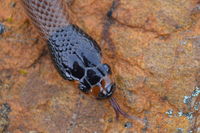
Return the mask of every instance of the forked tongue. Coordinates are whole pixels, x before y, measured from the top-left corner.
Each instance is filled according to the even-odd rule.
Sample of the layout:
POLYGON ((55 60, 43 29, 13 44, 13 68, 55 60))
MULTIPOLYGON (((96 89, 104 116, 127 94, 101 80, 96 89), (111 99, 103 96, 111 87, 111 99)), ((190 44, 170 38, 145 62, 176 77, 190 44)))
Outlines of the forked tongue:
POLYGON ((119 115, 120 114, 126 118, 134 120, 140 122, 141 124, 145 124, 146 123, 145 120, 142 119, 135 116, 130 115, 123 111, 118 104, 114 97, 111 97, 109 100, 110 103, 115 111, 116 115, 116 118, 118 121, 119 115))

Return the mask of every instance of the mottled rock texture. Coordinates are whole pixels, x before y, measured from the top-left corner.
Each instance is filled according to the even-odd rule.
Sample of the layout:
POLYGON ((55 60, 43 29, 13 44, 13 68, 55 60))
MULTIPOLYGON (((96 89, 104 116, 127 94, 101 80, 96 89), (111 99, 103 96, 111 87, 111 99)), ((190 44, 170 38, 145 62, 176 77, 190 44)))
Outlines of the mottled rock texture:
POLYGON ((102 49, 104 62, 110 63, 113 73, 113 77, 118 87, 114 95, 122 108, 130 114, 142 118, 146 118, 148 122, 146 125, 121 117, 117 122, 115 119, 115 114, 107 100, 99 101, 90 96, 84 94, 77 89, 77 85, 71 82, 63 80, 59 75, 53 65, 50 56, 47 46, 25 15, 20 4, 20 0, 0 0, 0 23, 4 25, 4 31, 0 36, 0 105, 9 105, 11 113, 0 113, 0 131, 14 133, 104 133, 141 133, 145 132, 150 133, 178 133, 191 131, 196 132, 200 132, 199 128, 200 124, 199 108, 200 104, 200 95, 198 91, 200 87, 200 2, 196 0, 115 0, 114 4, 112 0, 71 0, 66 2, 70 7, 74 22, 97 41, 102 49), (189 96, 189 102, 182 102, 188 98, 184 96, 189 96), (192 95, 195 88, 197 90, 196 95, 192 95))

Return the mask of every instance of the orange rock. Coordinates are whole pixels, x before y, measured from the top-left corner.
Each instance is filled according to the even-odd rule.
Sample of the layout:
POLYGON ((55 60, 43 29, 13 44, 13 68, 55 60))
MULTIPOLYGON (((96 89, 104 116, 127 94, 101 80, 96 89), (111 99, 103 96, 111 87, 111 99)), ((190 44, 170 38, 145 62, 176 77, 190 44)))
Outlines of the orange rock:
POLYGON ((39 36, 24 14, 21 6, 19 0, 8 0, 0 2, 0 21, 6 28, 4 33, 0 35, 0 103, 8 103, 12 111, 8 114, 9 121, 8 132, 21 133, 27 132, 34 133, 58 133, 71 132, 75 133, 86 132, 105 132, 109 133, 122 132, 142 132, 144 131, 154 133, 158 132, 167 133, 182 131, 186 132, 193 129, 194 131, 200 117, 195 111, 192 104, 195 100, 198 102, 200 96, 194 97, 191 103, 186 105, 183 101, 184 96, 190 96, 195 88, 200 85, 199 81, 200 65, 200 21, 197 9, 198 5, 197 0, 191 1, 185 1, 175 0, 171 1, 155 0, 150 1, 142 0, 126 1, 128 0, 120 0, 118 6, 113 10, 112 21, 106 15, 112 5, 112 1, 104 0, 81 0, 69 1, 75 22, 99 43, 102 50, 104 61, 111 64, 114 78, 118 87, 115 94, 117 100, 124 110, 130 114, 142 118, 146 118, 148 122, 147 126, 137 122, 120 117, 119 121, 115 121, 115 113, 106 100, 102 101, 98 101, 92 97, 86 95, 79 91, 76 85, 62 79, 55 69, 51 61, 46 45, 39 36), (189 121, 186 116, 179 116, 178 112, 186 113, 193 112, 195 116, 189 121), (169 110, 174 110, 170 116, 166 112, 169 110), (133 126, 125 126, 126 122, 130 122, 133 126), (16 2, 14 8, 11 2, 16 2), (21 73, 22 69, 26 74, 21 73))

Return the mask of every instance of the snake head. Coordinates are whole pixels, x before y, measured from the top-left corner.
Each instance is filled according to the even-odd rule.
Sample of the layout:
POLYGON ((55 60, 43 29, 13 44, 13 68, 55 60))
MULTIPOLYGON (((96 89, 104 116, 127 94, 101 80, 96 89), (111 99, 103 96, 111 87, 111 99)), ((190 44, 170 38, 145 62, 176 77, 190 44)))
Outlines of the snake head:
POLYGON ((111 70, 109 66, 110 65, 104 64, 99 64, 98 66, 92 67, 89 68, 85 70, 85 75, 80 81, 79 87, 82 91, 87 93, 91 92, 95 95, 97 99, 104 99, 109 97, 113 94, 115 86, 111 79, 111 70))

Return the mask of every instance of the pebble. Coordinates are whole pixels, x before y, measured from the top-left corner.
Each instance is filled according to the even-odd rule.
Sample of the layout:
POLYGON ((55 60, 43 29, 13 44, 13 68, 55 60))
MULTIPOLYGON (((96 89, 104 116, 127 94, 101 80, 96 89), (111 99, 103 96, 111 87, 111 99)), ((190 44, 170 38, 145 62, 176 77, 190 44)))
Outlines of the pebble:
POLYGON ((4 25, 0 23, 0 35, 4 33, 5 29, 5 26, 4 25))

